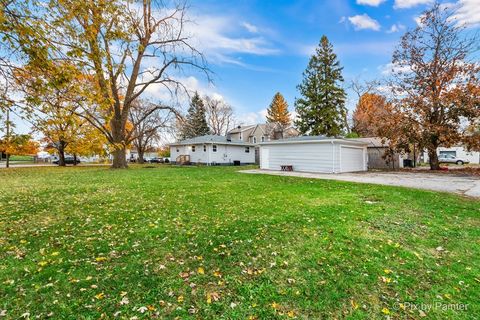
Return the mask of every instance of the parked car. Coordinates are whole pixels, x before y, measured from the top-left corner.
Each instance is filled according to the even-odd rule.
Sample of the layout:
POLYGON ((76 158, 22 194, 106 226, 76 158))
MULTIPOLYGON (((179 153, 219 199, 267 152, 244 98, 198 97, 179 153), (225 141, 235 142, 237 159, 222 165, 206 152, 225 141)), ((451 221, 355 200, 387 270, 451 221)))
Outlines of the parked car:
POLYGON ((152 163, 164 163, 164 159, 163 158, 153 157, 155 158, 151 158, 149 162, 152 163))
POLYGON ((458 165, 462 165, 470 162, 466 159, 457 157, 453 155, 449 154, 440 154, 439 157, 439 162, 442 163, 454 163, 458 165))
MULTIPOLYGON (((77 158, 75 162, 75 158, 72 156, 66 156, 65 159, 65 164, 79 164, 80 162, 81 161, 77 158)), ((52 162, 54 164, 59 164, 60 160, 58 159, 52 162)))

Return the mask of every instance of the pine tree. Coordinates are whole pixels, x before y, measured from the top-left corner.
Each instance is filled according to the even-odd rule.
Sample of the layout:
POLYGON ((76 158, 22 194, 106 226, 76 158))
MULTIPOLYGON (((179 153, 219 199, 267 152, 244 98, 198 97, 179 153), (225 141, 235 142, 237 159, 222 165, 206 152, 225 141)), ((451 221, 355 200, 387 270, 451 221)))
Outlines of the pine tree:
POLYGON ((344 81, 342 74, 342 69, 336 55, 333 51, 333 47, 326 36, 322 36, 319 46, 314 54, 311 58, 307 67, 303 74, 304 79, 301 84, 297 87, 302 96, 294 102, 297 114, 297 119, 294 123, 302 134, 316 135, 337 136, 342 134, 345 128, 346 109, 345 104, 346 94, 340 83, 344 81))
POLYGON ((192 97, 186 118, 185 122, 183 125, 181 136, 182 139, 186 139, 209 134, 210 130, 207 123, 206 116, 206 110, 203 101, 197 91, 192 97))
POLYGON ((290 125, 291 121, 290 116, 288 109, 288 105, 286 101, 281 93, 277 92, 274 96, 272 101, 267 111, 267 123, 278 124, 285 128, 290 125))

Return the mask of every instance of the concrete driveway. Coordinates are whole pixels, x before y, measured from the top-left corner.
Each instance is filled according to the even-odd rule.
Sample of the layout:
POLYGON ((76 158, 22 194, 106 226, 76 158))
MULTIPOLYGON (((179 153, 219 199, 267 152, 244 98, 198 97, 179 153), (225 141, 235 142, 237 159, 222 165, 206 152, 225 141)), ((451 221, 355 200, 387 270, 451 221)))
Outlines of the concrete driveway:
POLYGON ((321 179, 337 180, 362 183, 367 183, 394 186, 398 186, 421 189, 453 193, 467 196, 480 198, 480 177, 451 174, 417 173, 419 172, 365 172, 353 173, 331 174, 296 172, 286 172, 256 169, 254 170, 244 170, 239 172, 254 174, 263 174, 321 179))

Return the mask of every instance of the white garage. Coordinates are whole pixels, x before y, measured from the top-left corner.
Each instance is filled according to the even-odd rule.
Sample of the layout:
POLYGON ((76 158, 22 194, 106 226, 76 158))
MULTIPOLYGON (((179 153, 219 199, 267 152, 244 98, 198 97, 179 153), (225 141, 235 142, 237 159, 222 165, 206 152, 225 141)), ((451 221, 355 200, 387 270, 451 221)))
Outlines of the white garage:
POLYGON ((331 138, 320 136, 304 136, 287 139, 265 142, 260 144, 260 168, 268 170, 281 170, 282 166, 290 167, 295 171, 329 173, 335 173, 365 171, 367 170, 367 143, 353 139, 331 138))

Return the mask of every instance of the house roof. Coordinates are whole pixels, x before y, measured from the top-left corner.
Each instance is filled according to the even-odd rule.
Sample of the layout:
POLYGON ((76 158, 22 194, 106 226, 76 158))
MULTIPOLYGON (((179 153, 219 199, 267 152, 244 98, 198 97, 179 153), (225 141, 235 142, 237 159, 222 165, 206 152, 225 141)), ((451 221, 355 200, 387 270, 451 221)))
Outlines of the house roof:
POLYGON ((242 142, 244 141, 234 139, 228 140, 227 141, 227 137, 223 136, 215 135, 207 135, 203 136, 195 137, 193 138, 184 140, 174 143, 170 144, 170 146, 181 145, 207 144, 219 144, 236 145, 249 146, 253 146, 253 144, 242 142))
POLYGON ((356 140, 358 139, 342 138, 335 137, 319 136, 300 136, 294 137, 284 139, 274 140, 266 142, 260 143, 260 145, 281 144, 299 143, 320 142, 342 142, 361 145, 367 145, 367 142, 361 141, 356 140))
POLYGON ((356 140, 368 143, 368 147, 383 148, 385 148, 389 146, 388 141, 387 139, 383 139, 379 137, 368 137, 364 138, 353 138, 356 140))
POLYGON ((238 133, 255 128, 256 125, 247 125, 245 126, 239 126, 229 131, 229 133, 238 133))

